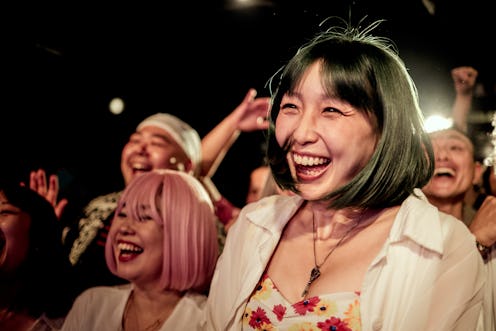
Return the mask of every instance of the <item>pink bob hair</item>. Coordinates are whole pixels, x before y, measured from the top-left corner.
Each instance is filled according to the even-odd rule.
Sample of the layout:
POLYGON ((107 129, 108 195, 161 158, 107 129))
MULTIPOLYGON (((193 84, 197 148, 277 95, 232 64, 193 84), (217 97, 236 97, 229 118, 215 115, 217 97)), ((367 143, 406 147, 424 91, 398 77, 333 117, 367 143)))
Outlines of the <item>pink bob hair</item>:
MULTIPOLYGON (((125 204, 128 218, 137 219, 142 218, 144 204, 150 207, 146 213, 163 228, 163 262, 160 282, 163 289, 181 291, 193 290, 200 292, 208 290, 219 253, 217 238, 216 220, 212 203, 208 194, 200 182, 191 175, 175 170, 164 169, 149 172, 136 177, 127 185, 119 200, 115 215, 119 214, 125 204)), ((113 238, 117 232, 110 230, 105 249, 105 256, 108 268, 115 275, 117 271, 112 245, 113 238)))

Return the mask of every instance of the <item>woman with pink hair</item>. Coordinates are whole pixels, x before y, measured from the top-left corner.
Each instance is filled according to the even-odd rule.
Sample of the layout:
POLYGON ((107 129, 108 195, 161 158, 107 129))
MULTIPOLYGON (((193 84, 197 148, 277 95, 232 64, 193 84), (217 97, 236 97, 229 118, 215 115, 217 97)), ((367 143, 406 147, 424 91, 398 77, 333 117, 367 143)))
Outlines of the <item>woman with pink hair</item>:
POLYGON ((199 181, 189 174, 174 170, 155 170, 135 177, 126 188, 120 198, 105 246, 105 255, 108 267, 112 273, 131 282, 126 285, 92 287, 83 292, 76 300, 64 323, 63 330, 198 330, 203 328, 205 324, 203 309, 216 261, 219 253, 213 205, 207 192, 199 181))

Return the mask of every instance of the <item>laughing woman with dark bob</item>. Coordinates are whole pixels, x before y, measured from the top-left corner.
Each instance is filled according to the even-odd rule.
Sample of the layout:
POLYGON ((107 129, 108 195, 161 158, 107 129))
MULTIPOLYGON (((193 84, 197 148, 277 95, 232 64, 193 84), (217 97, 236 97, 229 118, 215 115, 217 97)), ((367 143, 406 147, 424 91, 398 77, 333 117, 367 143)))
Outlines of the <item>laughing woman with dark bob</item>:
POLYGON ((372 330, 405 331, 476 330, 480 319, 485 273, 482 260, 475 246, 475 239, 461 221, 440 212, 430 204, 420 190, 431 177, 434 163, 432 149, 424 128, 416 88, 392 42, 371 34, 382 21, 376 21, 362 29, 341 23, 320 33, 302 47, 271 80, 272 93, 271 126, 268 133, 267 156, 274 177, 280 188, 293 191, 294 196, 274 195, 245 206, 229 232, 224 250, 218 261, 211 286, 207 306, 208 330, 372 330))

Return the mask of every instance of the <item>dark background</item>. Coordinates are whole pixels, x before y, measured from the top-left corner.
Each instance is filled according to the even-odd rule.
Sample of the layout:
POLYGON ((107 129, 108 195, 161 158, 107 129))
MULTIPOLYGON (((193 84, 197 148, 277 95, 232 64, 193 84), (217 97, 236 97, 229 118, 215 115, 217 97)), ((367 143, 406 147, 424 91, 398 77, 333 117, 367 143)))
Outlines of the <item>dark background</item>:
MULTIPOLYGON (((374 33, 393 39, 418 87, 421 104, 426 115, 437 112, 448 114, 454 96, 450 70, 458 65, 471 65, 479 70, 479 82, 489 91, 489 95, 478 99, 475 106, 483 111, 494 109, 492 94, 496 75, 490 50, 494 45, 494 18, 488 1, 478 0, 461 3, 454 1, 436 1, 436 11, 430 15, 421 0, 380 1, 260 1, 238 6, 233 1, 208 1, 119 4, 112 6, 82 4, 60 5, 46 3, 28 6, 10 13, 4 52, 8 59, 3 63, 2 146, 1 174, 27 180, 29 171, 41 167, 60 175, 63 195, 80 202, 95 195, 121 189, 123 184, 120 172, 120 152, 129 135, 143 118, 157 112, 170 112, 191 124, 203 136, 236 107, 250 87, 257 88, 259 95, 268 96, 266 82, 300 45, 319 30, 318 24, 328 16, 340 16, 355 24, 363 17, 368 24, 377 19, 386 19, 374 33), (127 104, 123 114, 113 115, 108 111, 108 102, 115 97, 122 97, 127 104)), ((247 188, 249 172, 261 162, 263 133, 242 133, 213 178, 221 192, 238 206, 243 204, 247 188)))

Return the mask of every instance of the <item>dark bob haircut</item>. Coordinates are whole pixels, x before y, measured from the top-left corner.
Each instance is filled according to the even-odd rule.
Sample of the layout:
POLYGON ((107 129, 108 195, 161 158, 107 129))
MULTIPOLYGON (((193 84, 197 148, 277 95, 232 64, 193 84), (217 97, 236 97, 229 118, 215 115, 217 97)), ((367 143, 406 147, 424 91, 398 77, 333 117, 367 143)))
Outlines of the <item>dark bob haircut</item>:
POLYGON ((378 139, 376 149, 368 163, 350 182, 326 195, 323 199, 329 201, 329 207, 334 208, 356 207, 361 208, 382 208, 401 204, 416 188, 421 188, 427 183, 433 172, 433 152, 429 137, 423 126, 423 116, 419 106, 417 90, 404 64, 398 55, 393 43, 388 39, 373 36, 369 33, 383 21, 376 21, 361 31, 346 24, 332 27, 320 33, 301 47, 285 66, 269 80, 272 102, 270 113, 271 124, 267 137, 267 158, 277 184, 283 189, 288 189, 298 193, 297 184, 291 175, 286 158, 290 143, 280 147, 275 137, 275 125, 283 96, 294 91, 305 73, 314 62, 321 62, 322 84, 328 95, 337 97, 368 114, 375 123, 375 128, 378 139), (275 75, 279 75, 277 82, 275 75))

